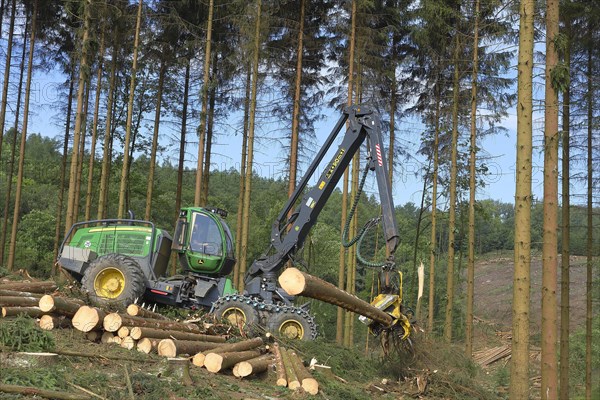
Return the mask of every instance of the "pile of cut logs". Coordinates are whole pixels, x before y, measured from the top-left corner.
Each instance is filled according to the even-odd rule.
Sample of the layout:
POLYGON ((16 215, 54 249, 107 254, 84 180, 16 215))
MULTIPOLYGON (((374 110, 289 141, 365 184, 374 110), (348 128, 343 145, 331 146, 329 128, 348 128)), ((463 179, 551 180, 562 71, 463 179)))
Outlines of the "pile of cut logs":
MULTIPOLYGON (((0 303, 3 318, 25 314, 34 318, 39 318, 40 329, 49 330, 60 328, 73 328, 85 333, 86 337, 92 341, 96 342, 117 344, 126 349, 135 349, 146 354, 153 353, 169 358, 173 365, 180 364, 185 371, 189 371, 190 364, 197 367, 204 367, 208 372, 216 373, 230 370, 235 377, 242 378, 261 373, 276 367, 278 386, 286 386, 292 390, 302 389, 311 394, 318 393, 318 383, 311 375, 300 358, 294 351, 278 346, 270 335, 234 342, 228 340, 228 336, 209 333, 194 323, 178 322, 134 304, 128 306, 125 313, 113 312, 87 305, 82 300, 61 296, 56 292, 57 286, 52 282, 13 282, 0 284, 0 303)), ((189 372, 183 372, 183 377, 189 377, 189 372)))

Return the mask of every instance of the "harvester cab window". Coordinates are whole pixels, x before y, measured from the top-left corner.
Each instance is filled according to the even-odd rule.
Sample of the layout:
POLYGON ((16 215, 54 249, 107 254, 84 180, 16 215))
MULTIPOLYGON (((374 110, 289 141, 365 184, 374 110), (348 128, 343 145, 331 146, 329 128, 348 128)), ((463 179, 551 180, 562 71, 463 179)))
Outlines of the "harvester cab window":
POLYGON ((217 222, 207 215, 199 213, 194 213, 193 218, 193 229, 191 235, 190 248, 193 252, 197 252, 209 255, 220 256, 222 255, 222 236, 217 222))

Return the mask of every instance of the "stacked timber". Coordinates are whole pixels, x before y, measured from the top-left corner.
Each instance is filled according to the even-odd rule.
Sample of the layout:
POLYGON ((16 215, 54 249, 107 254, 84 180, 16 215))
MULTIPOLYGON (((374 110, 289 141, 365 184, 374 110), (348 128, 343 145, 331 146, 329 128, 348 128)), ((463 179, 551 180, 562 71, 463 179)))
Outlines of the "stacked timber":
POLYGON ((473 360, 478 364, 483 367, 487 366, 500 360, 507 357, 511 357, 511 345, 509 344, 479 351, 473 353, 473 360))

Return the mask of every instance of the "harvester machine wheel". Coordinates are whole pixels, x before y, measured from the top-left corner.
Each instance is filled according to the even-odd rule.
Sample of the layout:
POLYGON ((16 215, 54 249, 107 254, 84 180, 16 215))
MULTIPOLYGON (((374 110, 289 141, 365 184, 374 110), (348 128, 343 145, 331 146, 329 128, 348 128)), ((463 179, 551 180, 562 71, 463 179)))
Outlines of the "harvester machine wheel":
POLYGON ((259 315, 258 311, 253 304, 253 300, 247 297, 239 295, 234 295, 230 296, 226 296, 221 298, 214 303, 213 310, 214 315, 218 319, 224 320, 233 326, 239 328, 241 332, 253 334, 256 328, 259 324, 259 315))
POLYGON ((93 303, 100 305, 120 305, 127 306, 143 295, 146 289, 145 278, 141 268, 134 258, 118 254, 109 254, 98 258, 92 262, 85 272, 81 281, 83 289, 88 293, 93 303))
POLYGON ((315 339, 317 335, 317 328, 313 318, 303 309, 296 307, 283 307, 282 309, 276 310, 268 316, 267 329, 271 332, 283 338, 294 340, 301 340, 310 341, 315 339))

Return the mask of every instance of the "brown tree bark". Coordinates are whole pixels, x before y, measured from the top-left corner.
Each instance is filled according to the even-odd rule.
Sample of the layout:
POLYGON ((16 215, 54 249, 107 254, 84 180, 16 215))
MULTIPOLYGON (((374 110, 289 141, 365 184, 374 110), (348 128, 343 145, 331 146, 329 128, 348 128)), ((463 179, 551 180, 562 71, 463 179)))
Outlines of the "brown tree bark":
POLYGON ((74 214, 73 222, 77 222, 79 220, 80 212, 81 190, 83 170, 83 161, 85 154, 86 136, 88 132, 87 127, 88 110, 90 94, 90 88, 91 84, 89 74, 86 79, 85 86, 84 103, 81 126, 79 153, 77 160, 77 168, 75 192, 74 214))
POLYGON ((37 306, 39 301, 40 300, 36 297, 12 296, 0 296, 0 306, 4 306, 8 307, 11 306, 28 307, 37 306))
POLYGON ((9 393, 22 394, 26 396, 38 396, 51 399, 68 400, 89 400, 89 395, 83 395, 73 394, 66 392, 57 391, 41 389, 34 387, 29 387, 14 385, 0 384, 0 392, 9 393))
MULTIPOLYGON (((0 108, 0 160, 2 156, 2 149, 5 127, 5 122, 7 102, 8 91, 10 76, 10 69, 11 65, 14 30, 16 11, 16 0, 12 0, 12 8, 10 20, 9 33, 6 50, 5 67, 2 94, 2 98, 0 108)), ((0 20, 3 19, 3 15, 0 15, 0 20)))
POLYGON ((211 86, 210 74, 211 60, 212 29, 214 8, 214 0, 209 0, 209 4, 207 24, 207 33, 205 43, 204 65, 202 87, 202 107, 200 117, 199 137, 198 156, 196 176, 195 196, 194 203, 195 206, 206 206, 201 201, 202 183, 203 173, 207 117, 209 87, 211 86))
POLYGON ((593 256, 593 166, 592 158, 593 154, 593 140, 594 130, 593 126, 594 98, 594 57, 593 53, 597 45, 593 40, 593 34, 594 30, 593 21, 590 19, 587 36, 587 50, 588 52, 586 77, 587 79, 587 186, 587 231, 586 254, 586 355, 585 359, 586 369, 586 377, 585 381, 586 391, 586 399, 592 399, 592 348, 593 328, 592 324, 593 316, 593 256))
POLYGON ((0 265, 4 265, 4 260, 8 221, 9 209, 11 201, 12 185, 16 153, 16 148, 22 93, 23 79, 25 67, 25 59, 27 44, 28 29, 29 27, 27 21, 25 27, 23 48, 21 58, 17 99, 15 111, 15 121, 12 139, 8 174, 6 179, 7 183, 2 226, 2 231, 0 237, 0 265))
POLYGON ((174 340, 172 339, 164 339, 159 342, 157 347, 159 355, 167 357, 175 357, 176 355, 185 354, 191 355, 214 348, 219 346, 219 343, 203 341, 174 340))
POLYGON ((455 238, 457 186, 457 182, 458 134, 458 118, 459 96, 460 85, 459 56, 461 47, 458 32, 455 38, 455 45, 453 61, 454 65, 452 120, 451 166, 450 174, 449 203, 448 232, 447 278, 446 298, 447 299, 445 315, 444 332, 444 338, 449 344, 452 340, 452 332, 454 293, 454 278, 455 238))
MULTIPOLYGON (((170 321, 151 319, 147 318, 135 317, 129 315, 117 313, 109 313, 103 322, 104 329, 111 332, 116 332, 122 325, 135 326, 142 328, 152 328, 157 329, 172 330, 202 334, 203 332, 197 325, 189 323, 185 323, 170 321)), ((207 335, 207 339, 203 339, 206 341, 210 338, 214 341, 221 341, 218 336, 207 335)))
POLYGON ((26 140, 29 117, 29 110, 31 90, 31 85, 33 65, 33 57, 35 48, 35 44, 37 25, 37 20, 38 0, 34 1, 33 13, 31 25, 29 54, 28 59, 28 69, 26 82, 23 125, 21 136, 16 188, 14 208, 9 247, 7 267, 11 272, 14 268, 17 234, 21 202, 23 180, 24 178, 24 167, 26 140))
POLYGON ((0 283, 0 290, 26 291, 34 293, 46 293, 51 292, 57 289, 56 283, 52 281, 41 281, 39 282, 12 282, 0 283))
POLYGON ((250 213, 250 205, 252 185, 253 163, 253 155, 257 99, 258 73, 259 73, 258 66, 260 58, 260 51, 261 37, 260 33, 262 0, 257 0, 256 5, 254 48, 253 54, 250 107, 247 146, 248 153, 247 158, 246 176, 244 188, 243 209, 244 221, 241 238, 240 263, 238 289, 241 293, 244 289, 244 285, 243 278, 246 272, 247 263, 248 237, 250 213))
POLYGON ((102 90, 102 81, 105 45, 105 30, 102 28, 100 43, 96 81, 96 89, 91 139, 90 154, 88 165, 87 187, 86 194, 85 216, 84 220, 88 221, 91 217, 92 196, 94 185, 94 175, 95 155, 97 141, 98 123, 99 117, 100 101, 102 90))
POLYGON ((88 51, 90 36, 91 0, 86 0, 83 4, 83 20, 84 22, 81 49, 81 53, 79 69, 76 116, 75 125, 73 136, 73 144, 71 158, 69 178, 69 186, 65 225, 65 236, 77 218, 76 214, 78 201, 77 182, 79 162, 79 150, 81 145, 84 120, 85 84, 88 79, 89 68, 88 51))
POLYGON ((437 223, 437 184, 438 178, 439 156, 440 112, 440 82, 436 82, 435 92, 436 102, 435 129, 434 133, 433 156, 432 194, 431 215, 430 257, 429 282, 428 311, 428 325, 429 332, 433 332, 434 318, 435 294, 435 265, 437 241, 436 231, 437 223))
POLYGON ((17 306, 12 307, 2 307, 1 311, 2 317, 6 317, 17 316, 23 314, 33 318, 37 318, 42 316, 45 313, 38 308, 40 307, 33 306, 25 307, 17 306))
POLYGON ((207 353, 205 360, 205 367, 210 372, 216 373, 232 367, 237 363, 255 358, 260 356, 260 351, 250 350, 248 351, 217 353, 207 353))
POLYGON ((282 357, 284 366, 286 373, 287 383, 287 387, 291 390, 298 390, 301 386, 301 384, 297 377, 294 369, 291 360, 288 349, 282 347, 280 350, 282 357))
POLYGON ((49 295, 45 295, 39 299, 38 304, 39 308, 43 311, 48 313, 52 313, 59 314, 71 317, 75 314, 84 303, 85 302, 75 299, 67 299, 53 296, 49 295))
POLYGON ((39 325, 41 329, 46 330, 51 330, 59 328, 71 328, 72 326, 70 318, 64 316, 60 316, 50 315, 47 314, 40 317, 39 325))
MULTIPOLYGON (((171 338, 181 340, 192 340, 209 342, 220 343, 224 343, 227 339, 222 336, 211 335, 189 332, 185 332, 181 330, 152 328, 146 327, 134 326, 131 330, 129 334, 132 338, 137 340, 145 337, 155 339, 160 339, 171 338)), ((170 324, 173 321, 169 321, 170 324)))
POLYGON ((234 371, 238 372, 233 374, 241 378, 261 373, 267 371, 270 366, 273 365, 274 361, 273 356, 269 354, 267 354, 248 360, 237 363, 234 367, 234 371))
POLYGON ((156 157, 158 145, 158 141, 160 122, 161 109, 164 80, 166 73, 166 61, 163 59, 160 66, 158 86, 156 97, 155 113, 153 135, 150 159, 150 165, 148 175, 148 181, 146 197, 145 220, 151 220, 152 197, 153 195, 155 169, 156 167, 156 157))
POLYGON ((295 268, 288 268, 279 277, 279 283, 284 290, 289 294, 295 296, 303 296, 323 301, 335 305, 339 306, 345 309, 365 316, 388 327, 392 322, 392 317, 388 314, 380 310, 355 296, 348 293, 327 282, 303 272, 295 268))
MULTIPOLYGON (((562 206, 561 231, 562 235, 561 270, 560 331, 559 398, 569 398, 569 356, 570 350, 569 345, 570 325, 570 198, 570 128, 570 83, 566 86, 563 96, 562 161, 562 206)), ((565 46, 564 61, 566 69, 570 72, 570 55, 571 37, 570 20, 567 16, 564 21, 565 25, 565 37, 568 42, 565 46)))
POLYGON ((143 3, 143 0, 140 0, 138 6, 135 34, 134 40, 133 61, 130 79, 128 106, 126 125, 126 129, 124 141, 123 158, 123 165, 121 173, 117 218, 123 218, 126 206, 126 195, 128 184, 130 160, 130 152, 131 130, 133 115, 133 109, 135 94, 138 55, 139 39, 141 24, 141 19, 143 3))
POLYGON ((116 74, 118 51, 119 47, 118 42, 118 30, 115 29, 112 46, 113 46, 112 53, 111 67, 109 83, 107 106, 107 112, 105 124, 105 130, 103 148, 103 154, 101 171, 98 206, 97 219, 101 219, 105 218, 108 198, 108 189, 110 169, 112 134, 111 124, 113 116, 113 109, 116 86, 116 74))
POLYGON ((161 314, 145 309, 140 306, 136 304, 131 304, 127 307, 126 311, 128 315, 147 318, 169 320, 169 319, 161 314))
POLYGON ((552 74, 558 63, 558 54, 555 44, 559 29, 559 0, 547 0, 546 5, 546 47, 545 100, 544 159, 543 243, 542 248, 542 297, 541 390, 541 399, 558 399, 558 386, 557 337, 557 304, 558 232, 558 116, 558 93, 552 83, 552 74))
POLYGON ((287 377, 284 363, 283 362, 283 358, 281 353, 281 349, 276 342, 273 346, 273 353, 275 356, 275 362, 276 366, 277 378, 276 385, 282 387, 287 386, 287 377))
POLYGON ((289 353, 294 370, 302 388, 308 393, 312 395, 316 395, 319 390, 319 385, 317 381, 312 376, 308 371, 297 354, 293 351, 289 350, 289 353))
POLYGON ((534 22, 534 0, 522 0, 520 7, 520 20, 518 66, 517 136, 516 173, 515 212, 513 301, 512 326, 512 347, 509 395, 511 399, 527 399, 529 395, 529 311, 530 297, 531 197, 532 152, 532 90, 534 22))
POLYGON ((476 124, 477 110, 477 89, 479 58, 478 60, 479 29, 480 0, 476 0, 475 5, 474 18, 473 57, 471 99, 470 132, 469 185, 469 211, 468 234, 468 255, 467 278, 467 294, 466 317, 465 340, 465 352, 468 357, 471 357, 473 350, 473 321, 474 299, 475 256, 475 203, 476 179, 477 128, 476 124))

